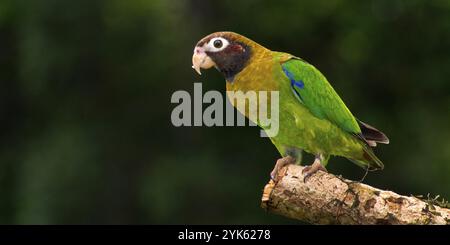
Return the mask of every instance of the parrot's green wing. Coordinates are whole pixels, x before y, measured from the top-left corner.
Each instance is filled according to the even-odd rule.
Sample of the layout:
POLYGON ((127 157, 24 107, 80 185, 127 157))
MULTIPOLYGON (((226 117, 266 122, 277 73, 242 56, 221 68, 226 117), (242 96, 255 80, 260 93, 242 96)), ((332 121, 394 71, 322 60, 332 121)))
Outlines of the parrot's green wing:
POLYGON ((292 58, 281 64, 283 71, 289 79, 294 92, 302 103, 310 110, 313 115, 319 118, 328 120, 345 131, 357 135, 361 135, 361 130, 355 118, 335 91, 324 76, 313 66, 303 60, 296 58, 292 58))

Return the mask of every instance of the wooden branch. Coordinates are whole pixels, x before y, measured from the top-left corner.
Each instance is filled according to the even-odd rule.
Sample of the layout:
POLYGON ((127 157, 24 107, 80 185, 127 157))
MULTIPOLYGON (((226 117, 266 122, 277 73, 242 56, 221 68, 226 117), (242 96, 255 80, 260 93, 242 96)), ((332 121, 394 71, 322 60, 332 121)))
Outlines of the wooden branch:
POLYGON ((264 188, 261 206, 268 211, 291 218, 314 224, 450 224, 450 209, 442 208, 412 196, 402 196, 393 192, 381 190, 358 182, 347 180, 329 173, 319 171, 313 175, 304 184, 302 172, 303 166, 291 165, 282 168, 279 172, 278 183, 271 181, 264 188))

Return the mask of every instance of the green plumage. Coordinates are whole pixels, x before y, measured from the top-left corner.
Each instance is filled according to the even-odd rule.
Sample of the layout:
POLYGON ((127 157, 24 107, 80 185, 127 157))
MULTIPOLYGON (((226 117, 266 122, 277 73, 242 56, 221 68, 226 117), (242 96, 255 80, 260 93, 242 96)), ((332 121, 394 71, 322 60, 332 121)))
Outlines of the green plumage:
MULTIPOLYGON (((280 88, 283 93, 280 97, 280 120, 280 134, 272 139, 273 142, 284 156, 289 148, 299 148, 314 154, 323 154, 327 158, 322 162, 323 166, 327 164, 328 155, 337 155, 346 157, 362 167, 368 166, 372 169, 376 169, 383 168, 383 164, 374 154, 372 150, 365 141, 355 135, 361 134, 361 130, 355 118, 335 91, 323 75, 315 67, 300 59, 293 57, 288 60, 280 63, 285 72, 276 75, 280 88), (295 80, 303 82, 303 87, 293 86, 290 78, 285 73, 289 73, 295 80), (288 94, 291 87, 300 96, 294 99, 288 94)), ((281 54, 274 53, 275 57, 281 54)))
POLYGON ((344 130, 350 133, 362 133, 355 119, 349 110, 322 74, 313 66, 299 59, 294 58, 282 64, 283 69, 292 74, 294 79, 303 82, 303 87, 293 86, 296 92, 300 95, 302 103, 310 110, 313 115, 321 119, 326 119, 333 123, 344 130))
MULTIPOLYGON (((324 76, 312 65, 290 54, 279 52, 274 52, 236 33, 223 32, 212 34, 212 36, 220 36, 241 44, 251 50, 251 54, 243 69, 236 74, 232 80, 227 81, 227 91, 279 91, 279 132, 271 140, 282 156, 291 155, 300 161, 302 150, 313 154, 322 156, 321 164, 326 165, 330 155, 342 156, 362 167, 373 169, 382 169, 383 165, 373 152, 369 144, 373 145, 377 143, 389 143, 384 134, 372 127, 357 120, 352 114, 324 76)), ((247 117, 249 112, 241 111, 247 117)))

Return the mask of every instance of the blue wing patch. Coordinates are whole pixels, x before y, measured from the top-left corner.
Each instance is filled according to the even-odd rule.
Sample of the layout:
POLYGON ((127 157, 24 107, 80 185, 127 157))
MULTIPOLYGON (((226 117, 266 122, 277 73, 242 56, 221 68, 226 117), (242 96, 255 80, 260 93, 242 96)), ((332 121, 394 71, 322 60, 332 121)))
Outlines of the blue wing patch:
POLYGON ((292 73, 288 71, 285 67, 282 67, 283 71, 290 80, 291 82, 291 86, 294 86, 299 88, 302 89, 304 88, 304 84, 302 80, 295 80, 295 79, 292 73))
POLYGON ((298 98, 300 102, 304 103, 302 98, 300 94, 295 88, 296 87, 300 89, 303 89, 304 87, 304 82, 300 79, 301 80, 296 80, 291 72, 290 72, 284 67, 282 67, 282 69, 285 74, 289 79, 290 80, 292 89, 297 98, 298 98))

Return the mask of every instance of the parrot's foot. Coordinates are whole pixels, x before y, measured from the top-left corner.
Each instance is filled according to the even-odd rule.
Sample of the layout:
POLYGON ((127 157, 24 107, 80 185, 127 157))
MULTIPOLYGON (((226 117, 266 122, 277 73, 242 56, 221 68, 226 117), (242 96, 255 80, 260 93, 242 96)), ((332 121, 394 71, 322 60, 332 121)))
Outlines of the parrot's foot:
POLYGON ((326 169, 321 163, 320 157, 316 157, 315 160, 312 165, 308 166, 306 166, 302 171, 303 176, 304 174, 304 183, 306 183, 307 179, 313 175, 315 173, 320 170, 326 172, 328 171, 326 169))
POLYGON ((278 182, 279 178, 279 170, 283 168, 285 166, 290 164, 294 164, 296 162, 295 158, 294 158, 290 156, 288 156, 278 159, 270 175, 271 179, 276 183, 278 182))

